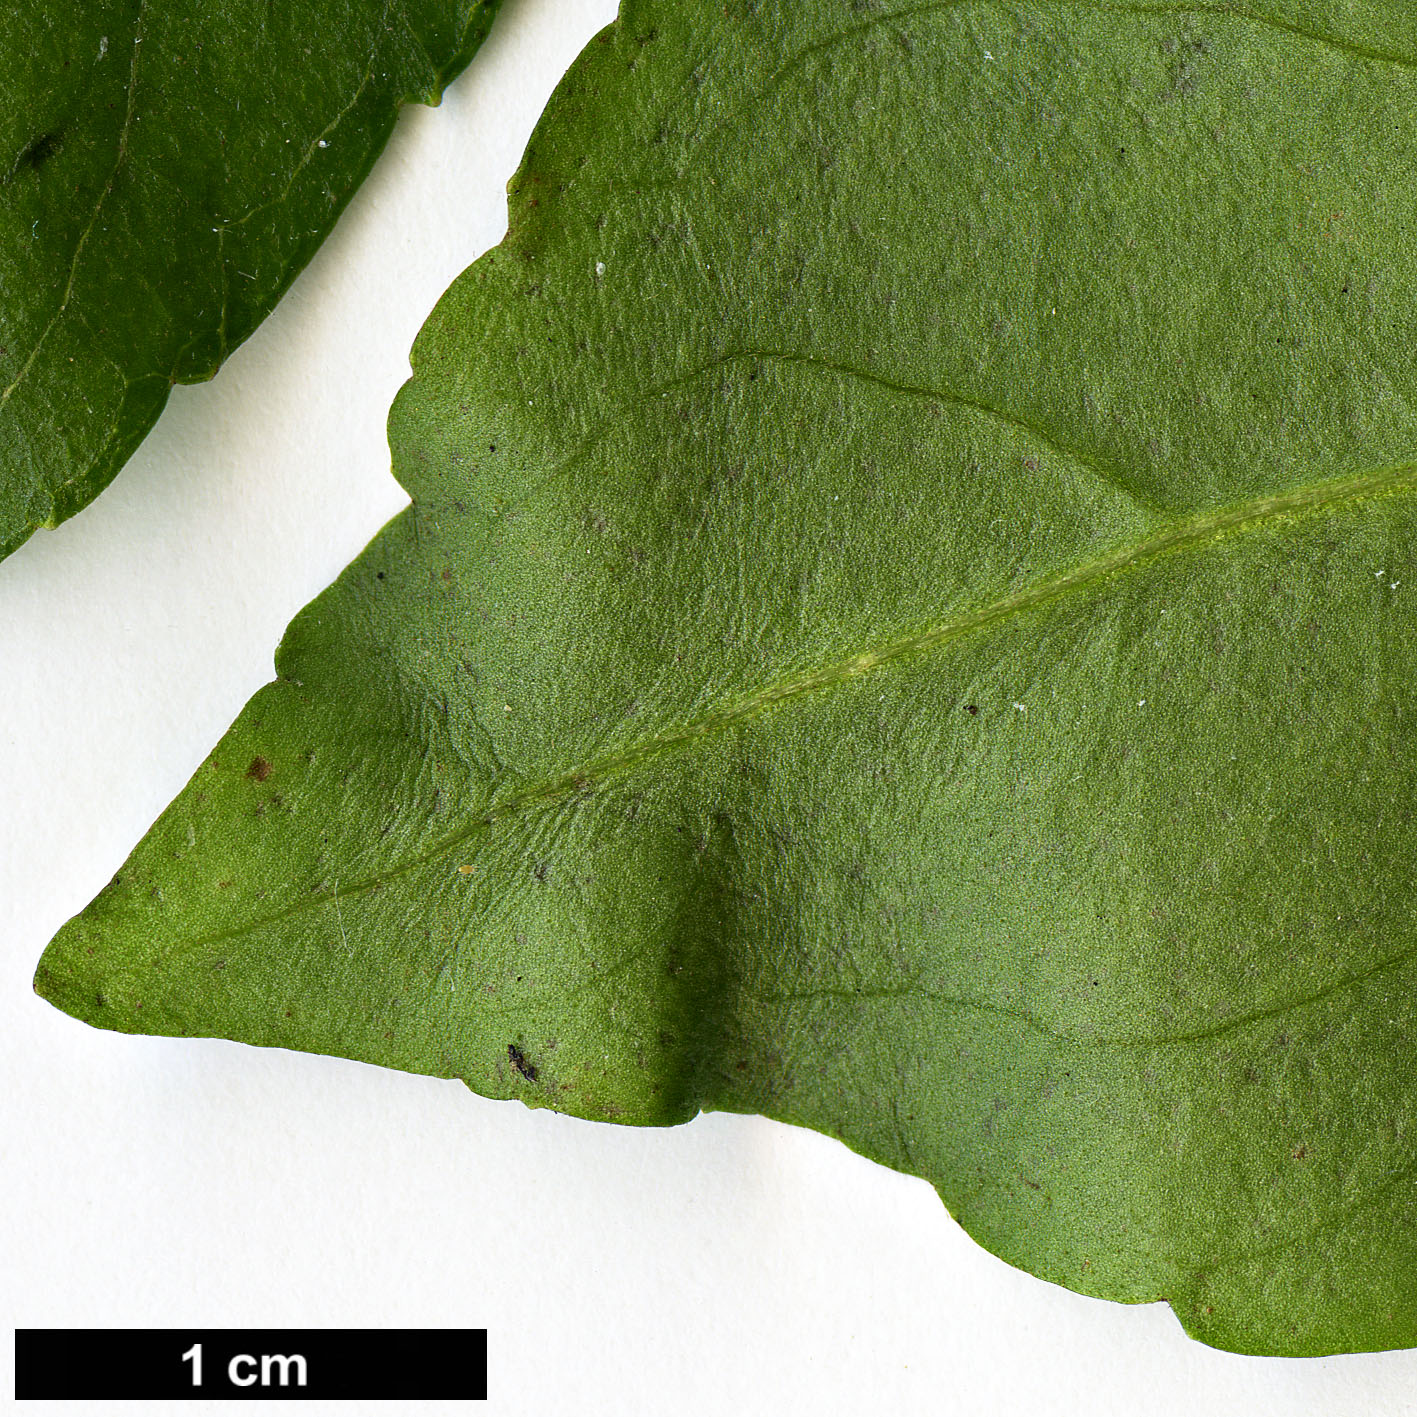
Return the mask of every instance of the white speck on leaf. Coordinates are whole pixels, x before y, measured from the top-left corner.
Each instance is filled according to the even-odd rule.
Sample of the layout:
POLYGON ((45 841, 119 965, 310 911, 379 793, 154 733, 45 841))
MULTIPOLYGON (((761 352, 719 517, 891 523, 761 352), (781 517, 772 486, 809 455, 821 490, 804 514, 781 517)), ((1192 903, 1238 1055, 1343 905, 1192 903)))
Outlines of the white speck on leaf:
POLYGON ((1020 712, 1027 712, 1027 707, 1023 702, 1014 701, 1011 707, 1020 712))
POLYGON ((107 36, 102 36, 99 42, 98 55, 98 59, 101 60, 106 56, 109 41, 107 36))
POLYGON ((606 266, 603 261, 597 261, 595 268, 596 277, 601 277, 605 274, 606 266))

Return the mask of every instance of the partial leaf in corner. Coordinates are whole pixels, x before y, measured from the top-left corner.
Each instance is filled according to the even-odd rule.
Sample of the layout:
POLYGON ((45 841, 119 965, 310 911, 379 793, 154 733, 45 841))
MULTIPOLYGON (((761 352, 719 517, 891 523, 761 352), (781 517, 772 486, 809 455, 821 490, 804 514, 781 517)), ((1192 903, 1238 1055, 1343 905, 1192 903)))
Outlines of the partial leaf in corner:
POLYGON ((98 0, 80 5, 14 0, 5 9, 0 55, 0 557, 11 552, 40 526, 57 524, 83 507, 111 480, 156 420, 174 383, 209 379, 233 348, 253 331, 315 251, 382 148, 403 101, 434 102, 479 46, 500 0, 292 0, 229 0, 195 6, 164 0, 98 0))
POLYGON ((36 984, 57 1005, 99 1026, 321 1051, 465 1081, 478 1092, 624 1123, 679 1123, 704 1107, 758 1113, 823 1130, 883 1163, 929 1178, 970 1234, 1015 1265, 1094 1296, 1170 1302, 1191 1334, 1236 1350, 1297 1354, 1417 1343, 1417 734, 1417 17, 1407 4, 1256 0, 1252 4, 635 0, 563 81, 512 188, 512 234, 456 283, 426 327, 390 427, 397 471, 415 502, 290 629, 266 687, 104 893, 49 948, 36 984))

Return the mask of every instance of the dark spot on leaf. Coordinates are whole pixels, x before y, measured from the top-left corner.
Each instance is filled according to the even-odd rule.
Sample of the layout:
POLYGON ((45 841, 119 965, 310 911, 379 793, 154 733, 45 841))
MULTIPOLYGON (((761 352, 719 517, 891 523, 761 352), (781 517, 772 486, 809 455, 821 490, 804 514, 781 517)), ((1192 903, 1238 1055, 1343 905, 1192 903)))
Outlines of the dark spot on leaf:
POLYGON ((63 146, 62 135, 56 132, 45 132, 36 136, 23 148, 14 161, 5 181, 12 181, 24 171, 37 171, 51 158, 61 151, 63 146))
POLYGON ((514 1044, 508 1044, 507 1053, 509 1061, 515 1070, 526 1080, 534 1082, 537 1078, 537 1069, 526 1058, 522 1051, 514 1044))
POLYGON ((262 756, 257 755, 252 761, 245 774, 247 778, 259 782, 265 782, 269 777, 273 768, 270 762, 262 756))
POLYGON ((978 706, 970 704, 965 706, 967 712, 973 716, 977 716, 979 712, 978 706))

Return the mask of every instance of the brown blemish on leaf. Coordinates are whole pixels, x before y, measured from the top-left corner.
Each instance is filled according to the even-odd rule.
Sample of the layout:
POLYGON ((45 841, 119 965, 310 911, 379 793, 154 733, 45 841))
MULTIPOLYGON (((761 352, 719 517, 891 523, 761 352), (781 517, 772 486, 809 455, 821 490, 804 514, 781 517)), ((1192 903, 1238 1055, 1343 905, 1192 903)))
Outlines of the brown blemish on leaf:
POLYGON ((259 782, 265 782, 269 777, 273 768, 270 762, 262 756, 258 755, 252 761, 245 775, 249 779, 259 782))

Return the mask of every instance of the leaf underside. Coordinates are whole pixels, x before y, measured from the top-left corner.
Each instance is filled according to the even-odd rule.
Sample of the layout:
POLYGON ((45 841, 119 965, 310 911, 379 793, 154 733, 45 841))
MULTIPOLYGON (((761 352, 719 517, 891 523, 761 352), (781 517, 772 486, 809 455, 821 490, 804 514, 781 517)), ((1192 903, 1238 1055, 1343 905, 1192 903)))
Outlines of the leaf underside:
POLYGON ((55 525, 81 509, 112 479, 157 419, 174 383, 206 380, 263 319, 312 255, 383 147, 403 101, 433 102, 477 50, 500 0, 296 0, 223 0, 194 7, 169 0, 103 0, 57 7, 51 0, 16 0, 6 8, 0 91, 0 557, 9 554, 40 526, 55 525))
POLYGON ((426 326, 390 425, 396 470, 415 503, 291 627, 264 688, 106 891, 50 945, 38 990, 91 1024, 344 1054, 591 1118, 668 1125, 712 1107, 817 1127, 883 1163, 928 1178, 973 1237, 1014 1264, 1090 1295, 1170 1302, 1192 1335, 1240 1351, 1299 1354, 1417 1344, 1413 739, 1417 318, 1417 17, 1398 3, 1177 4, 640 0, 590 47, 559 88, 511 190, 511 235, 456 282, 426 326))

